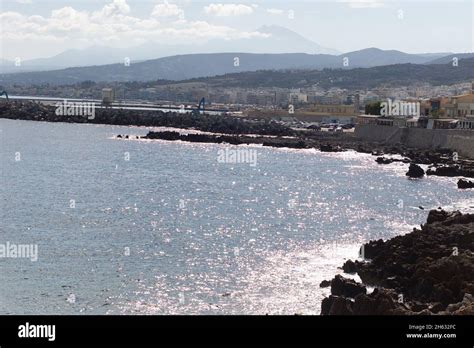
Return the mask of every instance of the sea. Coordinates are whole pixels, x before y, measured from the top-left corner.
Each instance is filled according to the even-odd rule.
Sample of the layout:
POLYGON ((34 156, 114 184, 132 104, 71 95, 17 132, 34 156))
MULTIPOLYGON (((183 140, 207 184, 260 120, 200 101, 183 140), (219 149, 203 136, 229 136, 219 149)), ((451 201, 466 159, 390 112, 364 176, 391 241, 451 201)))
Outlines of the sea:
POLYGON ((358 260, 360 246, 369 240, 386 239, 408 233, 426 221, 429 210, 439 207, 474 212, 473 192, 457 189, 456 178, 431 177, 415 180, 406 178, 407 164, 378 165, 372 155, 353 152, 323 153, 313 149, 299 150, 252 146, 237 146, 136 139, 159 128, 40 122, 0 119, 0 314, 66 314, 81 315, 104 314, 319 314, 321 301, 330 292, 329 288, 320 288, 321 281, 333 278, 347 259, 358 260), (130 134, 129 139, 117 139, 117 134, 130 134), (231 153, 253 156, 227 156, 231 153))

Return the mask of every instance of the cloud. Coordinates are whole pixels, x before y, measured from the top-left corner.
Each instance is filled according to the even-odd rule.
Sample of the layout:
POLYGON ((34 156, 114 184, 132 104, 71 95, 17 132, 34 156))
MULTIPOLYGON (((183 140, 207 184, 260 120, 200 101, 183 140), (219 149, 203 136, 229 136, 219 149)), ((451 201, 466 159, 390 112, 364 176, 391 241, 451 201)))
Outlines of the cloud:
POLYGON ((84 48, 92 45, 116 47, 129 47, 147 42, 156 42, 173 44, 177 42, 186 43, 195 43, 196 39, 205 40, 218 38, 229 40, 254 37, 266 37, 266 35, 256 31, 242 31, 223 25, 215 25, 202 20, 194 21, 189 21, 182 18, 178 19, 182 10, 176 6, 166 2, 159 4, 152 8, 148 17, 143 18, 130 15, 131 9, 125 0, 115 0, 94 11, 81 11, 68 6, 52 10, 49 16, 29 15, 11 11, 5 12, 0 12, 0 20, 2 24, 2 45, 4 57, 13 57, 20 56, 25 57, 50 56, 72 48, 84 48), (159 19, 164 17, 170 19, 162 23, 159 19))
POLYGON ((385 0, 337 0, 338 2, 345 3, 350 7, 353 8, 380 8, 385 6, 384 1, 385 0))
POLYGON ((210 4, 204 8, 205 13, 221 17, 230 16, 236 16, 252 14, 254 12, 254 8, 258 6, 256 5, 249 6, 241 4, 217 4, 210 4))
POLYGON ((285 11, 281 9, 271 8, 269 9, 267 9, 266 12, 273 15, 280 15, 284 13, 285 11))
POLYGON ((165 1, 164 3, 156 5, 153 9, 152 12, 152 16, 159 17, 183 17, 184 15, 184 11, 177 6, 178 5, 168 3, 168 1, 165 1))
POLYGON ((102 8, 102 13, 106 16, 110 16, 120 14, 126 14, 130 12, 130 8, 128 4, 127 5, 126 0, 113 0, 113 2, 104 6, 103 10, 102 8))
POLYGON ((15 2, 19 3, 20 4, 32 4, 32 0, 16 0, 15 2))

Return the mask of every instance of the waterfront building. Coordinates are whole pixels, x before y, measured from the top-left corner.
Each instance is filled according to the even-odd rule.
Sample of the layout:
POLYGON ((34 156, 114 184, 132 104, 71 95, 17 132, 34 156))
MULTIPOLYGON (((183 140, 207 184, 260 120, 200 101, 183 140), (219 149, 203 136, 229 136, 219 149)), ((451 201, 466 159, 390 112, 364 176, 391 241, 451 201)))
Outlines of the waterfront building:
POLYGON ((474 119, 466 119, 468 118, 464 119, 458 120, 457 127, 459 129, 474 130, 474 119))
POLYGON ((315 104, 308 107, 308 110, 316 113, 332 115, 336 116, 337 115, 352 115, 356 112, 355 107, 354 105, 328 104, 315 104))
POLYGON ((376 125, 377 123, 377 121, 380 116, 372 115, 358 115, 356 121, 357 124, 362 125, 370 125, 368 124, 376 125))
POLYGON ((468 119, 473 118, 474 120, 474 82, 472 82, 471 91, 470 93, 464 95, 456 96, 452 97, 450 101, 446 106, 446 113, 448 117, 463 117, 468 119))
POLYGON ((106 105, 113 103, 114 99, 115 99, 114 90, 111 88, 103 88, 102 91, 102 103, 106 105))
POLYGON ((435 119, 431 118, 430 120, 429 118, 427 125, 427 129, 453 129, 457 128, 458 120, 456 119, 435 119))

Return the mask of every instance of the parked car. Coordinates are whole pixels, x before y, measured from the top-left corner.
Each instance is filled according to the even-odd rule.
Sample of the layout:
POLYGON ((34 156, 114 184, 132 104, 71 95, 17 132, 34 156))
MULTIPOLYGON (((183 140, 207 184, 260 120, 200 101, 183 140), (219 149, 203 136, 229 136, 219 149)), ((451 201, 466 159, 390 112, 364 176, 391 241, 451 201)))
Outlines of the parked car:
POLYGON ((351 129, 355 127, 355 125, 353 124, 346 124, 341 126, 343 127, 341 128, 346 129, 351 129))

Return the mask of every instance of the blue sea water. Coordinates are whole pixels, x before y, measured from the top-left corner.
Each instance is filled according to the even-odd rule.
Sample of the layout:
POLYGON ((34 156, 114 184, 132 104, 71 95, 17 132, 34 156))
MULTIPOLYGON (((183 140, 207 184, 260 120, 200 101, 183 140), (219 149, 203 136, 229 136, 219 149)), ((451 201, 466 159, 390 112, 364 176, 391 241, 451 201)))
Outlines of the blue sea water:
POLYGON ((321 153, 315 150, 296 150, 240 146, 126 139, 115 139, 116 134, 145 135, 149 128, 2 120, 0 124, 0 243, 32 244, 38 246, 38 260, 34 262, 27 258, 0 258, 0 314, 319 314, 321 301, 330 289, 319 289, 319 283, 334 276, 347 258, 357 259, 360 244, 376 238, 386 239, 409 231, 426 220, 428 210, 440 206, 447 209, 474 210, 472 192, 457 190, 455 178, 428 177, 421 180, 410 180, 405 177, 407 164, 377 165, 373 156, 353 152, 339 153, 321 153), (218 162, 218 151, 227 148, 257 151, 257 164, 218 162))

